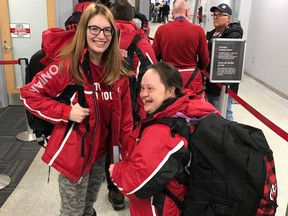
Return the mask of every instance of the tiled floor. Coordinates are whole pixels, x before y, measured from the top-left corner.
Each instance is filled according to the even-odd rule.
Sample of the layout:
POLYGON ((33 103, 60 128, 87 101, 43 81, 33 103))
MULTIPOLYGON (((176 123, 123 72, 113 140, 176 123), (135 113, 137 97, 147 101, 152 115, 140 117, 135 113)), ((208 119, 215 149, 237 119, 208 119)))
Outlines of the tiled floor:
MULTIPOLYGON (((56 171, 52 170, 49 184, 47 184, 48 168, 40 159, 42 151, 40 151, 26 174, 16 189, 0 210, 0 216, 34 216, 38 215, 47 216, 52 216, 59 215, 59 198, 57 180, 57 175, 56 171)), ((278 200, 279 205, 276 216, 284 216, 285 214, 288 198, 288 175, 288 161, 287 157, 288 153, 288 143, 262 123, 239 104, 233 104, 234 113, 234 117, 236 121, 258 127, 262 129, 274 153, 278 182, 278 187, 279 191, 278 200)), ((244 79, 240 86, 239 96, 247 102, 253 107, 273 122, 284 130, 288 132, 288 101, 280 97, 269 90, 249 77, 244 75, 244 79)), ((98 201, 95 206, 98 216, 120 216, 129 215, 128 207, 122 211, 117 212, 113 210, 107 199, 107 190, 105 184, 101 188, 98 201)), ((158 24, 151 24, 151 36, 153 36, 158 24)), ((130 205, 126 200, 126 206, 130 205)))

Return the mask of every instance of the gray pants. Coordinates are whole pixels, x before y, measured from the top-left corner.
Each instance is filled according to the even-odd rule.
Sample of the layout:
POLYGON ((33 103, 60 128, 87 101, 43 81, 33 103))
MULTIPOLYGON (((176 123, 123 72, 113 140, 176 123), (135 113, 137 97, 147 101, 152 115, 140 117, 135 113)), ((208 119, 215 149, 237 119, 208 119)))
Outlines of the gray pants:
POLYGON ((91 170, 89 175, 85 176, 80 183, 76 183, 72 182, 64 176, 60 174, 58 179, 61 202, 60 216, 83 216, 81 215, 89 216, 93 214, 93 206, 94 202, 96 202, 100 188, 101 184, 103 181, 105 174, 104 169, 105 171, 105 155, 103 157, 96 161, 91 170))

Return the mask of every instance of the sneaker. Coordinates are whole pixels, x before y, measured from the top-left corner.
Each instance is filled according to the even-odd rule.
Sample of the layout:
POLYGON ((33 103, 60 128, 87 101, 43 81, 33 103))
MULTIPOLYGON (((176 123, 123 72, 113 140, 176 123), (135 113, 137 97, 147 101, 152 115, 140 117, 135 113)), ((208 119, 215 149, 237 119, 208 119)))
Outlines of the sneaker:
MULTIPOLYGON (((94 208, 93 207, 93 211, 92 216, 97 216, 97 214, 94 208)), ((87 216, 84 214, 84 212, 82 216, 87 216)))
POLYGON ((108 199, 114 209, 114 210, 118 211, 123 209, 125 208, 124 201, 124 196, 120 191, 116 192, 112 191, 109 191, 108 195, 108 199))
POLYGON ((93 209, 93 215, 91 216, 97 216, 97 214, 94 208, 93 209))

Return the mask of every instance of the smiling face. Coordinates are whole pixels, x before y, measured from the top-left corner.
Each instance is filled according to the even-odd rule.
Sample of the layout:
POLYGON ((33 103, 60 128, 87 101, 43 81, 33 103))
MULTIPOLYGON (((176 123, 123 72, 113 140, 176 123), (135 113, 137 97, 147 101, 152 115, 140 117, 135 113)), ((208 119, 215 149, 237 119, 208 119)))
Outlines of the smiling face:
MULTIPOLYGON (((99 64, 102 55, 110 45, 112 39, 112 35, 108 36, 105 36, 104 31, 106 30, 101 30, 99 34, 98 35, 92 34, 89 28, 87 27, 87 42, 90 55, 90 60, 97 59, 98 59, 96 63, 95 61, 94 63, 99 64)), ((89 20, 89 21, 87 26, 96 26, 102 29, 112 29, 112 27, 108 20, 103 15, 99 14, 98 14, 89 20)))
POLYGON ((159 74, 155 69, 151 68, 151 69, 147 70, 143 76, 141 83, 141 89, 140 96, 144 104, 144 109, 147 113, 151 114, 157 110, 163 103, 166 99, 173 97, 175 97, 175 87, 173 87, 167 88, 161 81, 159 74))

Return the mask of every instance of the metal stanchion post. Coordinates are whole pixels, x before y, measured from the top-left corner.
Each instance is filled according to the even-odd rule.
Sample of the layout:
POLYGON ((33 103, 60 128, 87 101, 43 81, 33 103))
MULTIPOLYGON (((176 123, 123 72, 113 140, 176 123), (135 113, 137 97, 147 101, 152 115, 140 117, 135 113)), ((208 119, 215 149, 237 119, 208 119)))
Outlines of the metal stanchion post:
POLYGON ((3 189, 9 185, 11 181, 11 178, 9 176, 2 174, 0 174, 0 190, 3 189))
POLYGON ((228 100, 228 96, 227 91, 226 91, 229 86, 230 85, 224 84, 222 84, 222 86, 221 90, 219 104, 220 102, 220 109, 219 111, 224 118, 226 117, 227 106, 228 100))
MULTIPOLYGON (((35 141, 36 139, 36 137, 29 125, 28 123, 27 116, 28 115, 24 115, 26 116, 26 123, 27 131, 22 132, 17 135, 16 138, 21 141, 35 141)), ((19 61, 21 69, 22 81, 23 84, 25 80, 25 69, 28 63, 28 59, 24 58, 20 58, 19 61)))

